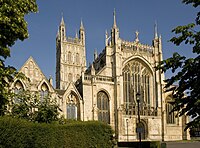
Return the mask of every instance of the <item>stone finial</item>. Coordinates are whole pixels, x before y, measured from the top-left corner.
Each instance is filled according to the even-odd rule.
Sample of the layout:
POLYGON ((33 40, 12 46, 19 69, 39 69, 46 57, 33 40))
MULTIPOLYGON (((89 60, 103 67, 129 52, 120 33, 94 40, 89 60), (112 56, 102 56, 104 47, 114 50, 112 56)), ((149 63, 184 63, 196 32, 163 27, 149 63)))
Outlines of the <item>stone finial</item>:
POLYGON ((135 41, 135 42, 139 42, 139 33, 136 29, 135 36, 136 34, 135 41))
POLYGON ((53 79, 51 75, 50 75, 49 79, 49 83, 53 86, 53 79))
POLYGON ((108 33, 106 29, 105 34, 105 46, 108 46, 108 33))
POLYGON ((97 50, 95 48, 94 53, 94 60, 96 60, 98 56, 97 50))
POLYGON ((75 39, 76 38, 77 40, 78 36, 77 30, 76 29, 75 39))
POLYGON ((80 29, 84 30, 84 27, 82 19, 81 18, 80 29))
POLYGON ((62 15, 60 26, 65 26, 63 15, 63 12, 62 15))
POLYGON ((157 24, 156 20, 154 26, 154 38, 157 39, 158 37, 157 24))
POLYGON ((95 69, 93 63, 91 66, 91 75, 95 75, 95 69))

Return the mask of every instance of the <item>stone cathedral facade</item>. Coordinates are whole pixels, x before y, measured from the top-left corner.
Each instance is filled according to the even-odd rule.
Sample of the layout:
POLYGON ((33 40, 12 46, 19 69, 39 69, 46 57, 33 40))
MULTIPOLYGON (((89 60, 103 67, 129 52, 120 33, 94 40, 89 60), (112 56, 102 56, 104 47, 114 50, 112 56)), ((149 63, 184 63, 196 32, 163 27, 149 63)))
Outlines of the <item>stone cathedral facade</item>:
POLYGON ((56 99, 62 110, 61 115, 68 119, 83 120, 81 121, 96 120, 101 121, 111 125, 115 133, 116 138, 120 141, 138 141, 137 125, 139 125, 142 140, 153 141, 157 141, 162 140, 167 141, 189 139, 188 132, 184 130, 185 124, 188 118, 184 116, 180 117, 175 117, 175 113, 170 114, 173 100, 170 93, 164 93, 163 86, 164 75, 154 69, 158 62, 162 60, 162 45, 161 38, 157 34, 157 28, 155 25, 155 31, 154 38, 151 45, 142 44, 139 39, 139 32, 136 31, 136 35, 134 41, 127 41, 121 38, 119 29, 117 26, 115 12, 113 23, 110 33, 106 32, 105 37, 105 47, 100 54, 94 53, 94 61, 86 68, 86 49, 85 45, 86 39, 86 33, 82 21, 80 26, 79 33, 76 34, 75 38, 71 38, 66 35, 67 32, 63 17, 61 21, 56 39, 56 88, 53 87, 51 78, 47 79, 37 64, 32 57, 28 59, 19 71, 23 72, 31 81, 16 80, 12 85, 13 90, 22 90, 40 91, 41 98, 50 93, 56 99), (139 92, 139 110, 136 96, 139 92), (140 114, 140 125, 138 122, 138 110, 140 114))

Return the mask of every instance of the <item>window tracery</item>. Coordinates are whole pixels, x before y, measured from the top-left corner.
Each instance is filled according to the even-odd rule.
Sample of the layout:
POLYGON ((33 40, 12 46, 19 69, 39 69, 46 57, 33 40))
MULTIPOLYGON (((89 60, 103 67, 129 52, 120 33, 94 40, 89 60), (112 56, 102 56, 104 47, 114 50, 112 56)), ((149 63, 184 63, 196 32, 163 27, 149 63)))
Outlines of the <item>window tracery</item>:
MULTIPOLYGON (((148 109, 150 110, 151 108, 152 100, 153 102, 151 92, 153 91, 152 86, 152 78, 153 80, 152 74, 148 67, 144 64, 141 62, 137 60, 133 60, 126 64, 126 65, 123 69, 123 91, 124 101, 126 112, 127 114, 131 114, 137 110, 135 110, 137 105, 136 94, 139 92, 141 94, 140 101, 140 108, 141 110, 148 109), (131 112, 131 113, 129 112, 130 110, 131 112)), ((151 114, 150 112, 148 113, 145 114, 151 114)))
POLYGON ((67 97, 66 104, 66 111, 67 119, 72 119, 77 120, 79 117, 79 110, 80 110, 79 106, 79 102, 76 96, 72 93, 69 93, 71 94, 67 97))
POLYGON ((175 120, 175 113, 173 112, 171 112, 174 106, 173 104, 174 102, 172 98, 172 96, 168 96, 166 100, 166 120, 167 124, 175 124, 176 123, 175 120))
POLYGON ((98 116, 98 120, 101 121, 105 122, 106 123, 110 123, 110 117, 109 113, 110 115, 109 108, 109 100, 108 95, 103 91, 99 91, 101 92, 98 92, 97 96, 97 100, 98 116))
POLYGON ((71 83, 73 80, 73 78, 72 73, 69 73, 68 75, 68 79, 71 83))
POLYGON ((79 54, 77 52, 76 55, 76 64, 79 64, 80 60, 79 58, 79 54))
POLYGON ((46 96, 47 98, 49 94, 49 90, 48 87, 44 82, 41 87, 40 94, 40 101, 43 102, 46 98, 46 96))
POLYGON ((20 99, 18 95, 22 92, 24 91, 24 89, 22 83, 20 81, 16 81, 14 87, 14 92, 16 95, 14 99, 14 103, 20 103, 21 101, 21 97, 20 99))
POLYGON ((69 50, 68 55, 68 62, 71 63, 72 63, 72 54, 69 50))

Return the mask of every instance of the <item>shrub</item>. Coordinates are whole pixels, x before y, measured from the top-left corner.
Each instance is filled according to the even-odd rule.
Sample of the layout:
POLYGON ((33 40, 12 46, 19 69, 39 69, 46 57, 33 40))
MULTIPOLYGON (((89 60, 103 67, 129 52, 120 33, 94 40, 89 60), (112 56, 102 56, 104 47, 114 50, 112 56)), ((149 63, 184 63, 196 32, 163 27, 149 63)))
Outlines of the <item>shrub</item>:
POLYGON ((99 122, 75 122, 75 121, 64 124, 65 125, 55 124, 35 123, 24 120, 7 117, 0 117, 0 147, 19 148, 25 147, 28 148, 34 148, 38 147, 42 148, 44 147, 53 148, 68 147, 72 148, 91 147, 108 148, 114 146, 115 142, 113 138, 113 132, 110 126, 99 122))

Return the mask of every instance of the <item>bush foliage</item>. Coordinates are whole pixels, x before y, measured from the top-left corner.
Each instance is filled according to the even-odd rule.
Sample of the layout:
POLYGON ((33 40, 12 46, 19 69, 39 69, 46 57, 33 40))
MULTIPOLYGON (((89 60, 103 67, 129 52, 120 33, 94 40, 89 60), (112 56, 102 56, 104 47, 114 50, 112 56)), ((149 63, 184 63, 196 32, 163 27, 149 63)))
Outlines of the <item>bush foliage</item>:
POLYGON ((115 143, 113 136, 113 132, 110 126, 103 123, 93 121, 83 122, 79 122, 75 121, 62 125, 56 123, 52 124, 37 123, 29 122, 25 120, 18 119, 7 117, 0 117, 0 147, 19 148, 25 147, 28 148, 34 148, 38 147, 43 148, 43 147, 54 148, 75 148, 82 147, 86 148, 93 147, 106 148, 113 147, 115 143))

